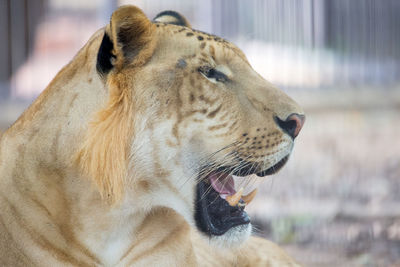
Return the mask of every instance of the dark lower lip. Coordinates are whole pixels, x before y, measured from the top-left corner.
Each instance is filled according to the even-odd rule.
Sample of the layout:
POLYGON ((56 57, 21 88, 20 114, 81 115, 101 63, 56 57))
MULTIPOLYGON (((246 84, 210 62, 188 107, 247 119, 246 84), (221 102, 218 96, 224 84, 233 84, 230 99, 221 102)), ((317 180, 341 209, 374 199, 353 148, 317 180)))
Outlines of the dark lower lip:
POLYGON ((241 207, 231 207, 224 199, 220 198, 218 193, 204 181, 200 181, 197 186, 197 195, 195 207, 195 220, 198 229, 209 236, 219 236, 224 234, 233 227, 250 223, 250 219, 246 212, 241 207))
POLYGON ((274 174, 277 172, 285 165, 289 158, 289 156, 286 156, 277 163, 273 166, 266 170, 256 173, 256 175, 262 177, 274 174))
MULTIPOLYGON (((277 163, 273 166, 265 170, 257 172, 256 167, 250 162, 244 163, 242 168, 238 169, 238 170, 235 168, 230 166, 226 167, 221 167, 216 171, 223 173, 229 173, 238 176, 247 176, 252 174, 256 174, 257 176, 262 177, 274 174, 280 170, 286 163, 288 161, 289 155, 288 155, 283 158, 277 163)), ((243 162, 242 160, 238 159, 238 161, 242 161, 243 162)))

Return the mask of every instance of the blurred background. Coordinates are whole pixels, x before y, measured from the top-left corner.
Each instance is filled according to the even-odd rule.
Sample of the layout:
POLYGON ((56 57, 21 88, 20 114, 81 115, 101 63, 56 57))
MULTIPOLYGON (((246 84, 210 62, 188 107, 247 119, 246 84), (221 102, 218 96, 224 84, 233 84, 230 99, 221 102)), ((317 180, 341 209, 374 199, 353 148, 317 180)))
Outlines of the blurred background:
POLYGON ((162 0, 0 0, 0 35, 5 36, 0 44, 0 130, 5 130, 47 85, 58 71, 70 60, 96 30, 108 23, 112 11, 121 4, 136 4, 152 19, 160 11, 171 9, 182 13, 188 18, 194 28, 219 35, 237 44, 244 52, 255 69, 268 80, 280 87, 305 108, 307 118, 305 126, 298 139, 291 159, 283 170, 265 181, 255 201, 248 208, 256 226, 255 233, 277 242, 305 266, 400 266, 400 0, 204 0, 200 1, 162 0))

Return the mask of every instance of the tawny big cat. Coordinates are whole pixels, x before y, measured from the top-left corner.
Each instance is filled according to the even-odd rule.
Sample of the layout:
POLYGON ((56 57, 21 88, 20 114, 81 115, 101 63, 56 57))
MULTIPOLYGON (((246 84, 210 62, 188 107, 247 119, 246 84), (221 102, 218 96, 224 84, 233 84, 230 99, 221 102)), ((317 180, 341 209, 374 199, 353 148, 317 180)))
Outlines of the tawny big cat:
POLYGON ((244 181, 255 175, 262 177, 273 174, 285 164, 304 121, 303 111, 294 101, 255 72, 240 49, 222 38, 192 29, 186 19, 178 13, 170 11, 162 12, 152 22, 135 6, 123 6, 114 12, 108 25, 95 33, 69 64, 62 69, 38 98, 1 137, 0 146, 0 266, 277 266, 299 266, 276 245, 260 238, 251 237, 251 221, 244 209, 256 194, 256 189, 246 193, 246 188, 237 188, 234 181, 244 181))

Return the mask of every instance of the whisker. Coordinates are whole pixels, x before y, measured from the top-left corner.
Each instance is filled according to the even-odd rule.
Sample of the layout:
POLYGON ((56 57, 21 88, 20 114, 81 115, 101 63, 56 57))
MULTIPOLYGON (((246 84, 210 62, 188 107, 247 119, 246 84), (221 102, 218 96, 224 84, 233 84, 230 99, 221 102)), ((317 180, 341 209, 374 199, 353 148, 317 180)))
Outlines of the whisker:
MULTIPOLYGON (((197 182, 198 182, 205 179, 201 177, 206 177, 205 173, 203 172, 208 172, 207 174, 211 173, 212 171, 216 169, 216 160, 213 160, 213 157, 217 155, 219 153, 238 144, 242 144, 241 143, 240 141, 236 141, 208 155, 201 158, 200 159, 197 164, 193 168, 193 175, 189 176, 190 177, 185 177, 185 180, 179 187, 180 190, 187 182, 188 181, 192 179, 196 176, 200 177, 197 182), (200 170, 201 166, 205 166, 208 165, 207 168, 204 168, 200 170)), ((225 160, 226 156, 230 154, 229 152, 228 154, 223 156, 221 160, 225 160)))

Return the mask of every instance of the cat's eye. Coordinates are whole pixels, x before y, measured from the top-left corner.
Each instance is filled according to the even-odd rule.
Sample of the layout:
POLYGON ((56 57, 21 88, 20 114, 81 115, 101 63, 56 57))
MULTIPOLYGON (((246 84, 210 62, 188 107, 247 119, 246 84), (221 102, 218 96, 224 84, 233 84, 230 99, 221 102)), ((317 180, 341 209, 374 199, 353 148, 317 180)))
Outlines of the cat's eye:
POLYGON ((222 72, 212 67, 208 66, 202 66, 198 68, 198 70, 199 72, 212 81, 220 82, 224 82, 228 81, 228 77, 222 72))

